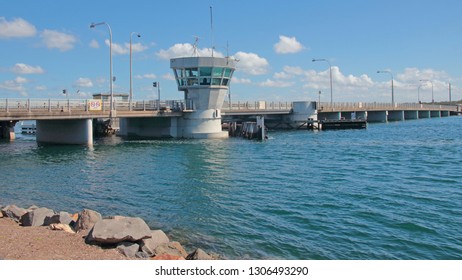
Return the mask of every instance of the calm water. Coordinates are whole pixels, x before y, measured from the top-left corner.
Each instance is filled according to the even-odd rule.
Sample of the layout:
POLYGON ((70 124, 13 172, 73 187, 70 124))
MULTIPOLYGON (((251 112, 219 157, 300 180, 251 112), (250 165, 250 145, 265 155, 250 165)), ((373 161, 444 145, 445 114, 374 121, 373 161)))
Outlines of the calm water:
POLYGON ((33 137, 20 136, 14 143, 0 142, 0 205, 14 203, 26 207, 32 204, 73 212, 86 208, 94 209, 105 215, 141 216, 154 228, 160 228, 190 249, 199 247, 234 259, 462 259, 462 117, 452 117, 371 125, 365 130, 312 132, 308 131, 270 132, 270 140, 263 143, 238 139, 218 140, 179 140, 125 141, 115 137, 97 140, 93 148, 66 146, 52 146, 38 147, 33 137))

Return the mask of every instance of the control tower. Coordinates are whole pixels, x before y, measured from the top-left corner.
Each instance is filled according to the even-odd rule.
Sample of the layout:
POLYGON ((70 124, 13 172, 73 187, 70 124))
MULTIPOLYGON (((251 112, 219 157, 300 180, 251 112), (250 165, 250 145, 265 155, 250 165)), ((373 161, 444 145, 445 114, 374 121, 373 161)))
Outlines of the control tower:
POLYGON ((170 65, 174 72, 179 90, 184 92, 184 97, 189 110, 185 111, 182 118, 178 119, 178 136, 186 138, 228 138, 228 132, 223 132, 221 126, 221 109, 231 81, 232 75, 235 69, 235 60, 230 58, 214 57, 185 57, 183 58, 175 58, 170 60, 170 65))

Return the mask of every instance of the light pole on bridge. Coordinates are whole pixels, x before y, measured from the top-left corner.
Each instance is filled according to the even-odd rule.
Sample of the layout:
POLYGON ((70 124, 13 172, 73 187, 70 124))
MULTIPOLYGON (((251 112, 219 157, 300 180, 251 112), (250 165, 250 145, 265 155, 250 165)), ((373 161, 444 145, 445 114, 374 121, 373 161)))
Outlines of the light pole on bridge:
POLYGON ((386 73, 390 74, 391 78, 391 91, 392 101, 392 105, 393 109, 395 107, 394 96, 394 78, 392 72, 387 70, 378 70, 377 73, 386 73))
POLYGON ((330 78, 330 85, 331 101, 331 107, 333 107, 333 87, 332 74, 332 70, 331 63, 326 59, 312 59, 312 62, 323 61, 328 63, 329 64, 330 78))
POLYGON ((433 81, 431 80, 425 79, 419 80, 422 82, 430 82, 432 86, 432 103, 434 103, 434 90, 433 81))
POLYGON ((112 123, 114 106, 113 101, 113 83, 112 64, 112 32, 111 28, 109 24, 105 22, 101 22, 99 23, 92 23, 90 26, 90 28, 94 28, 99 25, 106 25, 108 28, 110 37, 110 41, 109 45, 110 49, 110 80, 109 78, 110 84, 110 114, 109 116, 112 123))
POLYGON ((136 32, 132 32, 130 35, 130 86, 129 103, 129 109, 131 112, 132 108, 133 91, 132 86, 132 38, 135 33, 139 39, 141 36, 140 34, 136 32))

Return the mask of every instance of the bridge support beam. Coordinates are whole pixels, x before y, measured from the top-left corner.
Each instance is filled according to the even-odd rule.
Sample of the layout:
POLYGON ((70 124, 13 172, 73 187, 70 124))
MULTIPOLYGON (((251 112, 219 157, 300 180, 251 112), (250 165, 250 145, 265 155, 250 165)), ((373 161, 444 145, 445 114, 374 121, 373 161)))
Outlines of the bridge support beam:
POLYGON ((134 138, 173 138, 177 137, 177 118, 171 117, 141 117, 137 118, 120 118, 120 130, 118 135, 125 137, 134 138))
POLYGON ((228 131, 222 131, 221 120, 221 112, 217 109, 207 109, 188 113, 188 112, 183 113, 182 117, 130 118, 120 118, 120 130, 119 135, 124 137, 141 138, 189 138, 193 139, 220 138, 228 138, 228 131))
POLYGON ((36 120, 36 139, 39 144, 63 144, 86 145, 90 146, 93 145, 93 130, 92 119, 73 119, 69 120, 36 120))
POLYGON ((397 110, 391 110, 393 111, 388 111, 388 115, 387 120, 390 121, 403 121, 405 119, 404 112, 405 111, 397 110))
POLYGON ((387 122, 387 119, 388 111, 368 111, 367 114, 367 121, 370 122, 387 122))
POLYGON ((407 110, 405 111, 404 112, 404 116, 405 120, 410 120, 417 119, 419 118, 418 111, 412 110, 407 110))
POLYGON ((15 136, 14 127, 16 123, 16 121, 1 121, 0 124, 0 139, 6 139, 11 141, 15 139, 15 136))
POLYGON ((446 117, 450 116, 450 112, 448 111, 441 111, 441 117, 446 117))

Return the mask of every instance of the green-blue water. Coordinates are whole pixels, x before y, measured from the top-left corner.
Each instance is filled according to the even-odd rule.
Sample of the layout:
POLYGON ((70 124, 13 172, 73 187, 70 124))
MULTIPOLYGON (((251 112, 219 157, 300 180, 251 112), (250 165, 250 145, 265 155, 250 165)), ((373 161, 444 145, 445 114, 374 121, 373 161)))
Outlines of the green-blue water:
POLYGON ((232 259, 462 259, 462 117, 451 117, 371 125, 365 130, 331 131, 318 132, 306 131, 270 132, 270 139, 264 143, 239 139, 217 140, 177 140, 127 141, 115 138, 97 140, 93 148, 74 146, 37 146, 34 138, 19 135, 14 143, 0 142, 0 205, 13 203, 26 207, 32 204, 73 212, 86 208, 94 209, 105 215, 125 215, 142 217, 154 228, 162 228, 174 240, 180 241, 190 249, 198 247, 221 254, 232 259))

